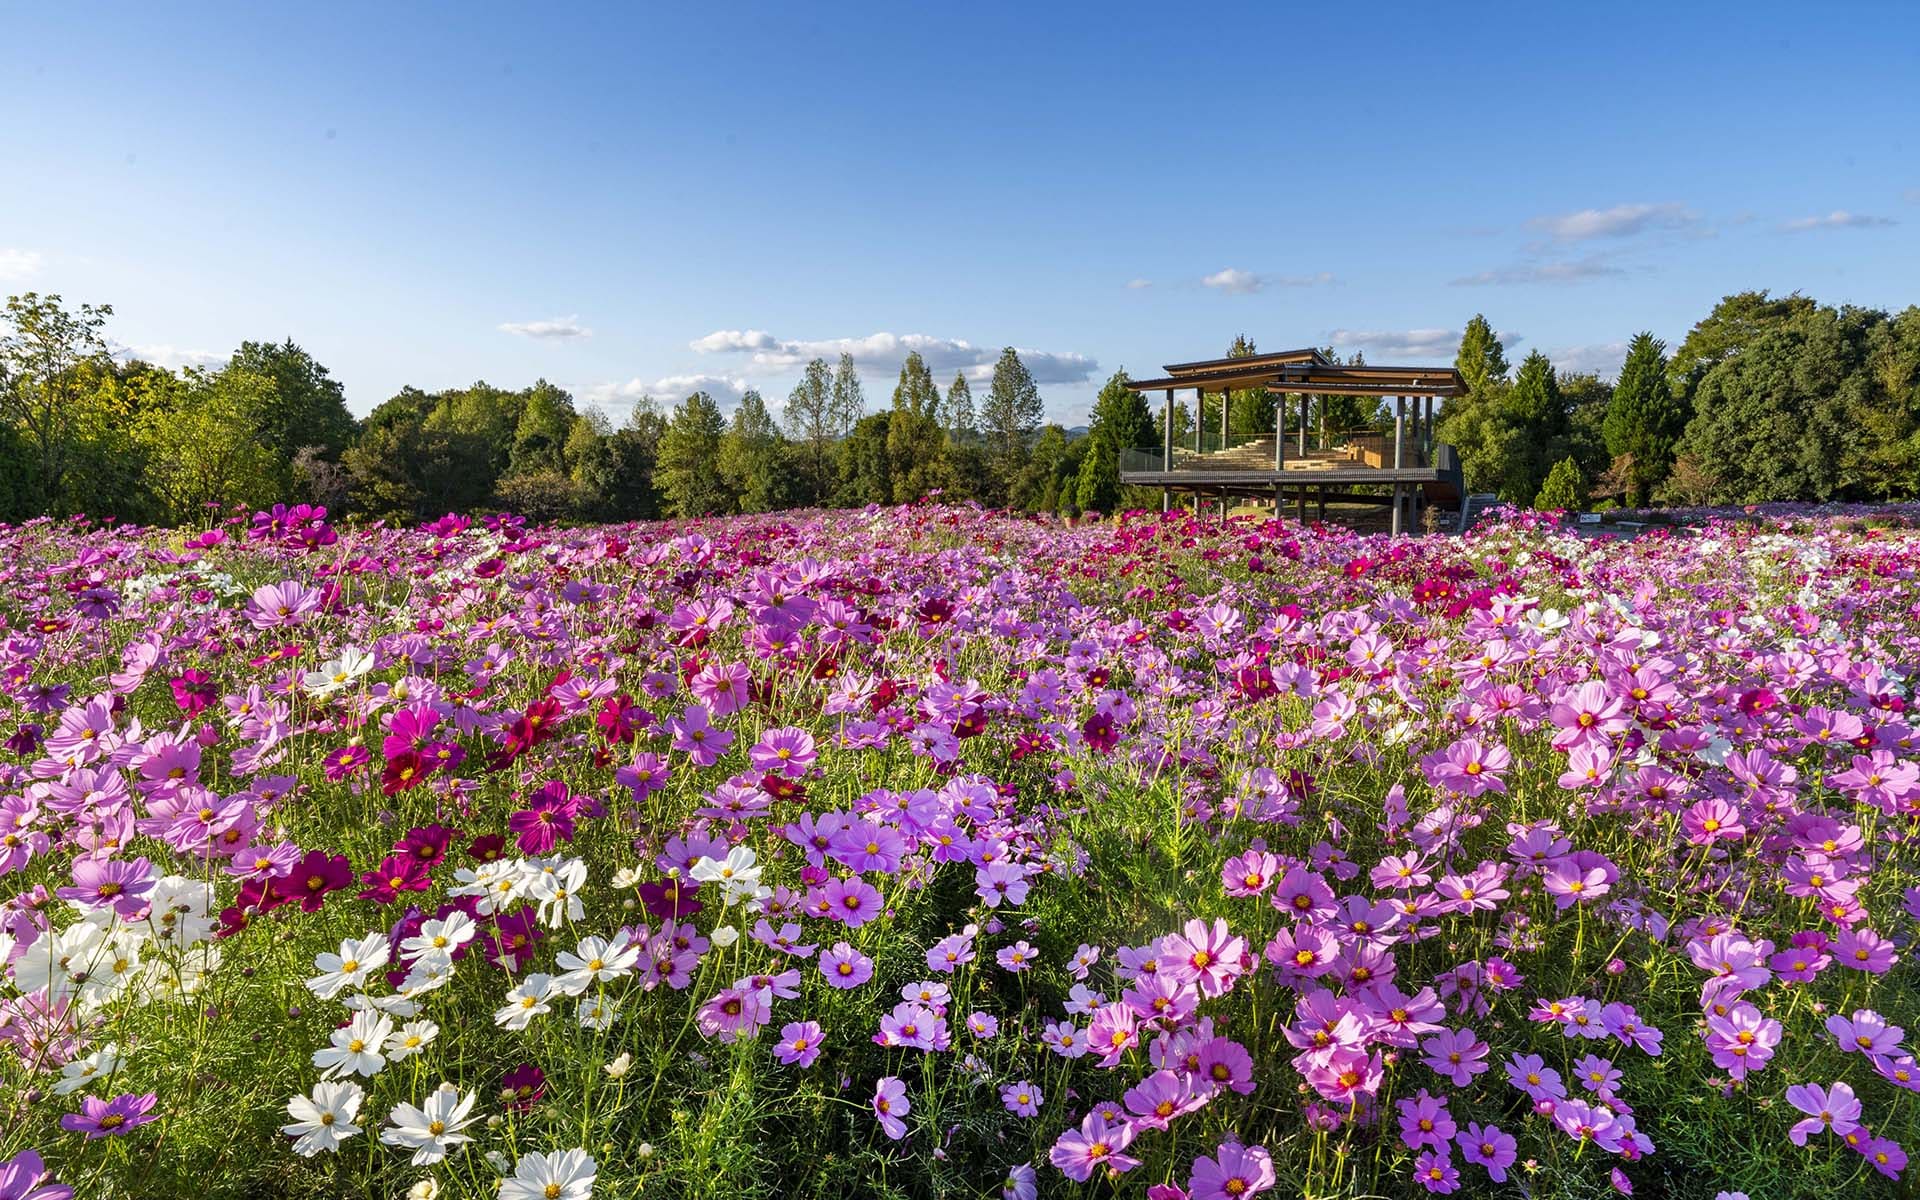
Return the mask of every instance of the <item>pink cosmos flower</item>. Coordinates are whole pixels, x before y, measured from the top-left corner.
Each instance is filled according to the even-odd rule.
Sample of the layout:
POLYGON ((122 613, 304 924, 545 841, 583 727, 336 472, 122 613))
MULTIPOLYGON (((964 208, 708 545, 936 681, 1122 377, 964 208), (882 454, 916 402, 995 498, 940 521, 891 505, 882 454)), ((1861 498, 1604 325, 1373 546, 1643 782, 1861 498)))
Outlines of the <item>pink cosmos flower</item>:
POLYGON ((1415 1180, 1428 1192, 1438 1194, 1450 1194, 1458 1189, 1460 1176, 1458 1170, 1454 1168, 1446 1151, 1442 1149, 1438 1151, 1427 1151, 1417 1157, 1414 1166, 1415 1180))
POLYGON ((1444 1030, 1422 1040, 1421 1045, 1425 1065, 1449 1080, 1457 1087, 1466 1087, 1474 1077, 1488 1069, 1485 1059, 1489 1051, 1488 1045, 1478 1039, 1471 1029, 1444 1030))
POLYGON ((878 1081, 871 1103, 871 1107, 888 1138, 898 1141, 906 1136, 907 1128, 902 1118, 911 1112, 912 1106, 907 1097, 904 1083, 897 1077, 887 1076, 878 1081))
POLYGON ((1881 1015, 1872 1010, 1855 1010, 1850 1019, 1837 1014, 1828 1017, 1824 1027, 1837 1039, 1840 1050, 1844 1052, 1860 1052, 1872 1058, 1896 1053, 1905 1031, 1902 1027, 1890 1025, 1881 1015))
POLYGON ((1198 919, 1186 921, 1183 934, 1170 935, 1165 941, 1166 959, 1163 969, 1174 980, 1194 983, 1204 996, 1216 997, 1231 989, 1246 948, 1245 938, 1231 934, 1225 920, 1217 918, 1210 924, 1198 919))
POLYGON ((1409 1150, 1418 1150, 1424 1146, 1443 1151, 1456 1132, 1457 1127, 1450 1114, 1445 1100, 1431 1095, 1423 1087, 1415 1097, 1396 1100, 1401 1141, 1409 1150))
POLYGON ((1002 1103, 1006 1110, 1021 1118, 1031 1118, 1037 1116, 1044 1101, 1042 1091, 1028 1080, 1021 1080, 1002 1087, 1000 1093, 1002 1103))
POLYGON ((810 1067, 819 1055, 824 1034, 820 1025, 815 1021, 790 1022, 782 1027, 779 1041, 774 1044, 774 1055, 783 1065, 797 1066, 803 1069, 810 1067))
POLYGON ((872 977, 874 968, 873 961, 845 942, 839 942, 819 956, 819 969, 830 986, 841 989, 857 987, 872 977))
POLYGON ((1234 1142, 1219 1144, 1213 1156, 1199 1156, 1194 1162, 1189 1184, 1189 1194, 1192 1200, 1241 1200, 1270 1190, 1276 1186, 1276 1175, 1269 1152, 1261 1146, 1246 1147, 1234 1142))
POLYGON ((1494 1125, 1483 1126, 1471 1123, 1456 1136, 1456 1142, 1467 1161, 1482 1166, 1496 1184, 1505 1182, 1507 1169, 1517 1160, 1517 1141, 1494 1125))
POLYGON ((1098 1170, 1127 1171, 1140 1164, 1138 1160, 1123 1153, 1134 1139, 1135 1132, 1131 1124, 1123 1120, 1112 1124, 1097 1112, 1086 1117, 1078 1128, 1063 1132, 1049 1152, 1049 1161, 1072 1181, 1085 1182, 1098 1170))
POLYGON ((1786 1091, 1786 1101, 1809 1116, 1793 1126, 1788 1133, 1789 1139, 1797 1146, 1804 1146, 1809 1135, 1825 1131, 1845 1135, 1861 1127, 1862 1105, 1846 1082, 1836 1082, 1824 1088, 1818 1085, 1792 1085, 1786 1091))

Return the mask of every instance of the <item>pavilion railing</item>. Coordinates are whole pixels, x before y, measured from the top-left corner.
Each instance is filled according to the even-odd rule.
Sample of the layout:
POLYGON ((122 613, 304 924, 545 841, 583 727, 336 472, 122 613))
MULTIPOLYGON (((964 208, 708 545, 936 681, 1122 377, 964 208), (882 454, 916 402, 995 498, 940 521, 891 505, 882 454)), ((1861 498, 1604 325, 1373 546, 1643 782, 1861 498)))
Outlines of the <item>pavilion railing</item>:
MULTIPOLYGON (((1174 447, 1171 471, 1272 470, 1275 462, 1275 435, 1271 433, 1230 434, 1224 439, 1216 433, 1188 434, 1174 447)), ((1299 468, 1309 462, 1378 468, 1393 467, 1393 436, 1390 429, 1384 432, 1369 427, 1345 431, 1328 431, 1324 439, 1317 429, 1308 429, 1305 456, 1300 454, 1299 430, 1286 430, 1285 459, 1299 468)), ((1124 473, 1166 471, 1162 449, 1123 449, 1118 468, 1124 473)), ((1428 462, 1417 439, 1409 434, 1403 448, 1402 466, 1419 468, 1428 462)))

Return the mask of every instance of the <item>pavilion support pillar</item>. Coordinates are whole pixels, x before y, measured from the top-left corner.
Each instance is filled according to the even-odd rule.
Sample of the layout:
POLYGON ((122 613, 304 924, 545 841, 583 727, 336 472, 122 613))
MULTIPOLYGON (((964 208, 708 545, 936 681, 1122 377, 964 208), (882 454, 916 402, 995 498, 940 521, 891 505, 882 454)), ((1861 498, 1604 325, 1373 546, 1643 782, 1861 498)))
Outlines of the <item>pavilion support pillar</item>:
POLYGON ((1392 485, 1392 501, 1390 523, 1390 533, 1395 536, 1399 536, 1403 531, 1403 485, 1397 482, 1392 485))
MULTIPOLYGON (((1166 389, 1163 413, 1163 452, 1162 471, 1171 471, 1173 467, 1173 446, 1174 442, 1173 427, 1174 389, 1166 389)), ((1163 486, 1162 499, 1162 513, 1170 512, 1172 496, 1171 490, 1163 486)))
MULTIPOLYGON (((1274 468, 1276 472, 1284 471, 1286 454, 1285 439, 1285 403, 1283 395, 1280 402, 1275 407, 1275 425, 1274 429, 1275 445, 1274 468)), ((1278 515, 1278 483, 1276 483, 1276 515, 1278 515)))
POLYGON ((1423 398, 1424 408, 1423 433, 1423 450, 1426 465, 1431 466, 1433 462, 1433 450, 1435 445, 1434 416, 1435 396, 1428 395, 1423 398))
POLYGON ((1228 389, 1223 388, 1221 392, 1221 438, 1220 447, 1223 452, 1227 448, 1229 435, 1229 423, 1230 393, 1228 389))
POLYGON ((1202 438, 1204 427, 1204 388, 1196 388, 1196 405, 1194 415, 1194 450, 1197 456, 1202 450, 1202 438))
POLYGON ((1304 391, 1300 396, 1300 416, 1298 436, 1298 452, 1301 458, 1305 459, 1308 454, 1308 429, 1310 418, 1310 398, 1304 391))
POLYGON ((1297 521, 1304 525, 1307 520, 1307 509, 1308 501, 1307 490, 1304 485, 1296 490, 1297 504, 1297 521))
MULTIPOLYGON (((1405 432, 1407 402, 1405 396, 1397 396, 1395 400, 1395 408, 1393 462, 1394 470, 1400 470, 1404 467, 1405 432)), ((1396 489, 1396 497, 1400 493, 1396 489)))

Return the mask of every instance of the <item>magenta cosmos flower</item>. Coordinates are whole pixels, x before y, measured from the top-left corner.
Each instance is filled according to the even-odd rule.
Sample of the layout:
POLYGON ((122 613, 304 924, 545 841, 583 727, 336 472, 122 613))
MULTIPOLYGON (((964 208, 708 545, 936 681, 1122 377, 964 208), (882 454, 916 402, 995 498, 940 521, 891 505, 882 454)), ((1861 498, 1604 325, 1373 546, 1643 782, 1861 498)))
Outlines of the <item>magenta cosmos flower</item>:
POLYGON ((1505 1182, 1507 1170, 1517 1159, 1517 1140, 1493 1125, 1483 1126, 1471 1123, 1456 1136, 1456 1142, 1467 1161, 1482 1166, 1495 1183, 1505 1182))
POLYGON ((121 917, 131 920, 147 907, 146 897, 154 885, 152 864, 143 856, 130 862, 108 859, 82 858, 74 864, 72 886, 57 889, 56 895, 89 908, 111 908, 121 917))
POLYGON ((1246 1147, 1230 1142, 1220 1145, 1213 1156, 1201 1156, 1194 1161, 1189 1187, 1191 1200, 1237 1200, 1271 1190, 1275 1186, 1276 1178, 1270 1154, 1263 1146, 1246 1147))
POLYGON ((1182 934, 1171 935, 1164 941, 1165 955, 1163 969, 1171 979, 1195 984, 1204 996, 1217 997, 1231 988, 1246 952, 1246 939, 1231 934, 1225 919, 1215 918, 1211 924, 1197 919, 1187 921, 1182 934))
POLYGON ((158 1101, 155 1092, 142 1095, 124 1094, 107 1101, 91 1096, 84 1098, 82 1112, 63 1115, 59 1123, 63 1129, 84 1134, 87 1140, 123 1135, 132 1129, 158 1119, 151 1111, 158 1101))
POLYGON ((0 1163, 0 1200, 71 1200, 73 1192, 71 1187, 55 1182, 38 1153, 30 1148, 0 1163))
POLYGON ((1110 1123, 1102 1114, 1096 1112, 1087 1116, 1078 1128, 1064 1131, 1049 1152, 1049 1161, 1072 1181, 1085 1182, 1098 1170, 1127 1171, 1140 1164, 1138 1160, 1123 1153, 1135 1137, 1134 1128, 1127 1122, 1110 1123))

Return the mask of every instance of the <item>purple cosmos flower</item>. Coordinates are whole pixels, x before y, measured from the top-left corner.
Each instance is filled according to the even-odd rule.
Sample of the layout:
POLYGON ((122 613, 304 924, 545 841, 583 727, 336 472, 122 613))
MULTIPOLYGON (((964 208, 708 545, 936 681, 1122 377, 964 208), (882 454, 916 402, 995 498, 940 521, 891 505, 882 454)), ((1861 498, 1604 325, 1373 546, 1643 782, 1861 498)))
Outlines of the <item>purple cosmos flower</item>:
POLYGON ((1448 1110, 1446 1100, 1431 1095, 1423 1087, 1414 1098, 1395 1101, 1398 1110, 1401 1142, 1410 1150, 1418 1150, 1424 1146, 1443 1151, 1453 1137, 1457 1128, 1448 1110))
POLYGON ((154 885, 154 871, 150 862, 144 857, 128 862, 113 859, 81 858, 74 863, 72 885, 58 889, 56 895, 90 908, 111 908, 124 919, 133 920, 147 907, 146 897, 154 885))
POLYGON ((824 1034, 820 1025, 813 1021, 787 1023, 782 1029, 779 1041, 775 1043, 774 1054, 779 1061, 786 1065, 797 1066, 803 1069, 810 1067, 819 1055, 824 1034))
POLYGON ((73 1192, 71 1187, 55 1182, 38 1153, 27 1148, 8 1160, 0 1161, 0 1200, 72 1200, 73 1192))
POLYGON ((841 989, 849 989, 861 985, 872 977, 874 968, 873 961, 843 940, 819 955, 819 970, 830 986, 841 989))
POLYGON ((1111 1124, 1098 1112, 1086 1116, 1078 1128, 1064 1131, 1050 1150, 1049 1161, 1072 1181, 1085 1182, 1098 1170, 1128 1171, 1139 1164, 1139 1160, 1123 1154, 1135 1137, 1133 1127, 1126 1121, 1111 1124))
POLYGON ((1276 1186, 1276 1175, 1269 1152, 1261 1146, 1246 1147, 1234 1142, 1219 1144, 1213 1156, 1201 1156, 1195 1159, 1189 1183, 1191 1200, 1241 1200, 1270 1190, 1276 1186))
POLYGON ((60 1120, 61 1127, 70 1131, 84 1133, 86 1140, 122 1135, 157 1118, 151 1111, 157 1103, 157 1093, 148 1093, 143 1095, 123 1094, 107 1101, 89 1095, 83 1099, 81 1112, 63 1115, 60 1120))
POLYGON ((1037 1116, 1043 1103, 1043 1096, 1039 1088, 1026 1079, 1001 1087, 1000 1094, 1003 1106, 1010 1112, 1025 1119, 1037 1116))
POLYGON ((902 1118, 911 1113, 911 1105, 907 1097, 905 1085, 898 1077, 888 1076, 879 1080, 870 1105, 888 1138, 898 1141, 906 1136, 907 1128, 902 1118))
POLYGON ((1019 973, 1030 969, 1037 960, 1037 953, 1032 946, 1023 940, 1010 946, 1001 948, 996 954, 996 961, 1001 968, 1010 972, 1019 973))
POLYGON ((1423 1061, 1428 1067, 1449 1080, 1457 1087, 1466 1087, 1475 1076, 1489 1069, 1485 1060, 1489 1050, 1487 1044, 1480 1041, 1471 1029, 1443 1030, 1422 1040, 1423 1061))
POLYGON ((1517 1140, 1493 1125, 1483 1126, 1471 1122, 1455 1139, 1464 1157, 1470 1162, 1482 1166, 1495 1183, 1505 1182, 1507 1169, 1517 1160, 1517 1140))
POLYGON ((1808 1116, 1789 1129, 1788 1138, 1797 1146, 1805 1146, 1809 1135, 1829 1131, 1843 1136, 1861 1128, 1862 1105, 1846 1082, 1836 1082, 1826 1087, 1815 1085, 1792 1085, 1786 1091, 1786 1100, 1808 1116))

